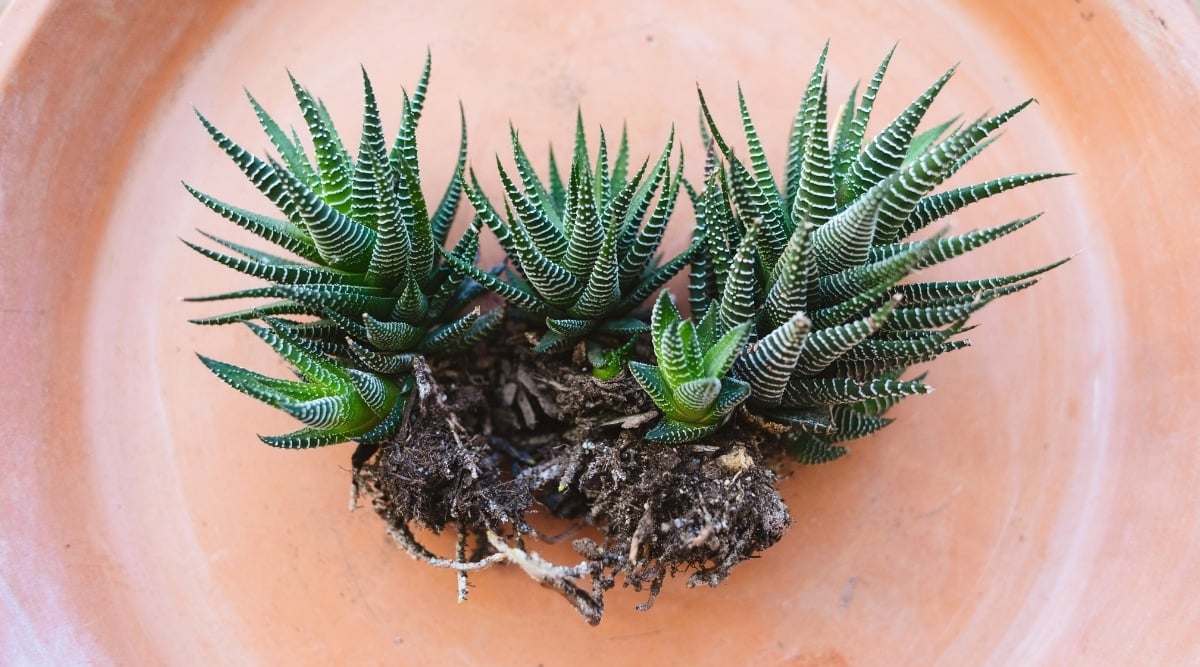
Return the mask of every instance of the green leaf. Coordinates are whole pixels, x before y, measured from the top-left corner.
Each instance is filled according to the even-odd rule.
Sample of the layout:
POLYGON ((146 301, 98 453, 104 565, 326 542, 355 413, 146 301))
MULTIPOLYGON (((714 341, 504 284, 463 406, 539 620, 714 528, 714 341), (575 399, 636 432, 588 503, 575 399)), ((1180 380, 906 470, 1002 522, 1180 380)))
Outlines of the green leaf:
MULTIPOLYGON (((805 120, 805 144, 802 167, 792 203, 790 216, 793 227, 805 224, 822 225, 837 212, 833 157, 829 141, 827 98, 826 84, 823 80, 805 120)), ((806 97, 806 106, 809 101, 806 97)))
POLYGON ((353 432, 333 432, 310 428, 306 428, 295 432, 280 436, 258 436, 262 442, 273 447, 288 449, 307 449, 327 446, 349 441, 354 436, 353 432))
POLYGON ((305 379, 329 390, 343 392, 351 386, 346 371, 327 359, 309 350, 304 343, 283 329, 270 329, 247 322, 248 327, 261 339, 265 342, 281 357, 292 365, 305 379))
POLYGON ((463 108, 460 102, 459 108, 460 116, 460 144, 454 173, 443 194, 438 206, 433 215, 430 225, 434 243, 444 246, 458 209, 462 195, 463 187, 462 175, 466 169, 467 155, 467 125, 463 108))
POLYGON ((567 197, 567 212, 564 225, 569 235, 568 249, 563 261, 563 266, 574 275, 581 276, 590 272, 604 242, 605 234, 594 199, 589 191, 590 187, 585 171, 587 167, 586 161, 581 165, 577 162, 572 168, 567 197))
POLYGON ((349 338, 347 343, 355 359, 368 369, 377 373, 386 374, 393 374, 411 372, 412 362, 417 355, 409 352, 390 354, 381 353, 364 346, 349 338))
POLYGON ((706 425, 697 425, 678 422, 665 417, 657 423, 645 436, 646 440, 669 444, 680 444, 698 440, 716 431, 720 424, 706 425))
POLYGON ((431 72, 431 52, 427 49, 426 58, 413 93, 411 101, 411 112, 415 119, 419 119, 423 112, 424 103, 426 98, 431 72))
POLYGON ((602 381, 607 381, 617 376, 633 356, 638 340, 638 335, 633 335, 627 342, 615 349, 606 349, 594 344, 588 344, 587 353, 593 376, 602 381))
POLYGON ((395 436, 403 423, 409 396, 415 383, 414 378, 410 375, 403 380, 397 399, 388 413, 375 427, 360 435, 355 435, 351 439, 363 444, 381 444, 395 436))
POLYGON ((676 387, 690 380, 702 377, 699 364, 691 365, 681 332, 681 326, 684 322, 672 322, 664 331, 661 342, 658 347, 660 351, 657 358, 664 378, 669 387, 676 387))
POLYGON ((324 107, 309 94, 289 72, 289 77, 300 108, 313 140, 320 179, 316 193, 325 205, 342 214, 349 214, 352 191, 352 173, 350 159, 324 107))
POLYGON ((613 313, 621 295, 616 254, 615 230, 610 229, 606 234, 594 264, 591 268, 586 285, 576 302, 568 308, 568 312, 577 317, 586 318, 600 318, 613 313))
POLYGON ((658 367, 631 360, 628 365, 631 374, 659 409, 665 413, 673 410, 671 399, 671 392, 661 371, 658 367))
POLYGON ((818 270, 809 225, 801 223, 797 224, 786 247, 775 267, 772 281, 765 299, 764 309, 767 325, 771 328, 776 328, 782 325, 795 314, 808 310, 808 296, 810 292, 815 292, 818 280, 818 270))
POLYGON ((497 294, 513 305, 534 314, 546 314, 549 310, 549 304, 536 295, 483 271, 474 265, 466 262, 444 250, 439 249, 444 259, 454 267, 466 274, 489 290, 497 294))
POLYGON ((772 267, 788 241, 788 234, 782 206, 772 206, 767 194, 760 188, 754 177, 736 157, 717 129, 702 92, 698 88, 698 93, 702 112, 714 139, 729 165, 734 197, 744 217, 757 219, 760 230, 759 252, 764 266, 772 267))
POLYGON ((622 335, 635 335, 647 332, 651 329, 648 324, 641 320, 634 317, 624 317, 626 318, 609 319, 597 326, 596 331, 604 333, 608 333, 622 335))
POLYGON ((565 212, 566 202, 566 192, 556 160, 554 153, 553 148, 549 149, 549 196, 555 210, 560 213, 565 212))
POLYGON ((394 384, 375 374, 352 369, 346 369, 349 377, 359 395, 376 417, 386 417, 399 397, 399 390, 394 384))
POLYGON ((322 309, 292 301, 281 301, 274 303, 258 306, 211 317, 190 319, 187 321, 199 325, 218 325, 243 322, 275 315, 319 315, 322 309))
POLYGON ((791 381, 787 387, 787 404, 793 406, 856 403, 872 399, 890 399, 931 392, 932 388, 920 381, 911 381, 905 382, 881 378, 865 382, 861 382, 846 378, 799 378, 791 381))
POLYGON ((281 173, 281 177, 290 198, 295 202, 297 212, 325 264, 344 270, 359 271, 366 268, 377 236, 371 229, 352 220, 323 199, 292 175, 282 171, 276 163, 271 166, 281 173))
POLYGON ((713 414, 719 425, 726 422, 735 408, 746 400, 751 392, 750 385, 734 377, 724 377, 722 381, 722 389, 717 399, 713 414))
POLYGON ((713 377, 706 377, 685 382, 674 388, 672 395, 672 404, 675 413, 674 418, 679 421, 687 423, 705 423, 709 421, 717 398, 720 392, 722 383, 720 379, 713 377))
POLYGON ((891 177, 874 187, 848 207, 813 232, 812 236, 813 252, 821 273, 830 274, 863 264, 868 258, 881 208, 895 184, 895 177, 891 177))
POLYGON ((889 258, 868 264, 853 267, 831 275, 821 276, 818 281, 818 292, 822 303, 827 304, 850 299, 883 286, 890 286, 912 271, 936 238, 927 240, 889 258))
POLYGON ((431 330, 420 346, 420 350, 425 353, 436 353, 452 347, 468 333, 482 314, 479 306, 475 306, 472 310, 462 317, 454 321, 431 330))
POLYGON ((359 429, 363 422, 373 417, 359 396, 355 393, 325 396, 301 403, 284 403, 280 408, 299 421, 312 428, 323 430, 335 429, 340 426, 344 429, 359 429))
POLYGON ((753 321, 756 315, 758 283, 755 259, 758 237, 758 226, 753 224, 748 227, 735 255, 723 289, 719 312, 719 331, 723 332, 728 331, 743 323, 753 321))
POLYGON ((954 73, 956 67, 949 70, 912 103, 871 142, 852 165, 845 181, 846 193, 842 198, 842 202, 849 202, 899 170, 903 162, 915 131, 933 101, 954 73))
POLYGON ((559 225, 547 217, 551 209, 545 208, 529 194, 521 191, 511 179, 498 158, 497 167, 505 193, 516 214, 516 218, 510 217, 510 225, 521 229, 541 254, 554 261, 561 261, 567 250, 568 242, 560 230, 559 225))
POLYGON ((793 435, 787 439, 786 446, 789 452, 799 463, 813 465, 831 462, 849 453, 848 448, 833 444, 828 438, 813 434, 803 432, 793 431, 793 435))
POLYGON ((778 211, 783 212, 783 201, 768 164, 763 146, 750 115, 741 86, 737 84, 739 107, 744 132, 746 136, 755 181, 760 191, 766 197, 767 205, 778 211))
POLYGON ((1045 180, 1070 175, 1065 173, 1051 172, 1039 172, 1004 177, 927 196, 920 199, 915 208, 898 230, 894 238, 881 239, 880 242, 887 243, 910 236, 935 221, 953 213, 971 204, 1012 189, 1045 180))
POLYGON ((682 319, 676 307, 669 291, 663 290, 659 295, 652 309, 650 329, 656 357, 662 358, 663 353, 661 346, 667 334, 667 330, 673 326, 677 326, 682 319))
POLYGON ((958 116, 941 124, 922 132, 915 136, 912 142, 909 146, 905 158, 905 163, 909 163, 927 151, 936 142, 942 139, 947 130, 958 121, 958 116))
POLYGON ((622 286, 627 287, 644 274, 661 242, 669 219, 673 212, 679 189, 682 167, 682 153, 680 157, 679 170, 675 179, 671 179, 668 160, 673 143, 673 130, 668 143, 651 173, 634 194, 629 211, 623 224, 623 234, 631 237, 631 241, 623 251, 619 272, 622 286), (646 225, 639 230, 636 226, 644 214, 644 209, 664 178, 667 182, 646 225), (634 209, 642 209, 641 213, 634 209))
POLYGON ((305 284, 328 283, 345 284, 354 281, 353 274, 324 267, 306 265, 294 262, 280 263, 265 263, 233 257, 189 242, 185 240, 184 244, 204 256, 244 274, 282 284, 305 284))
POLYGON ((853 116, 853 120, 844 134, 839 130, 839 134, 835 162, 835 175, 838 182, 838 203, 843 206, 850 203, 854 197, 848 174, 851 167, 855 162, 862 145, 877 96, 891 59, 897 46, 893 45, 876 70, 865 91, 853 116))
POLYGON ((779 405, 809 336, 810 322, 802 313, 796 313, 789 320, 749 347, 739 358, 736 365, 736 375, 750 384, 754 405, 771 407, 779 405))
POLYGON ((424 331, 406 322, 400 321, 384 321, 375 318, 365 312, 362 316, 366 338, 373 347, 383 352, 401 352, 413 350, 424 336, 424 331))
MULTIPOLYGON (((972 231, 961 235, 939 238, 930 246, 917 264, 916 269, 926 268, 964 254, 1011 233, 1038 219, 1042 214, 1038 214, 993 227, 972 231)), ((879 245, 871 248, 867 258, 867 262, 876 262, 914 247, 914 243, 895 243, 897 244, 879 245)))
MULTIPOLYGON (((705 345, 704 335, 697 328, 697 337, 702 347, 708 348, 703 356, 702 369, 703 375, 707 377, 721 378, 727 373, 742 350, 749 335, 752 323, 747 322, 730 330, 720 337, 716 342, 709 345, 705 345)), ((706 318, 711 323, 715 323, 715 318, 706 318)))
POLYGON ((406 272, 425 285, 433 273, 437 251, 441 246, 434 241, 433 231, 421 187, 416 160, 409 162, 402 160, 398 163, 399 171, 398 190, 399 216, 408 226, 411 247, 406 272))
MULTIPOLYGON (((230 157, 255 188, 267 197, 288 219, 294 219, 296 214, 294 204, 274 167, 243 148, 228 137, 207 120, 198 110, 194 112, 211 137, 225 154, 230 157)), ((200 197, 194 190, 193 195, 200 197)), ((208 202, 204 202, 211 207, 208 202)))
MULTIPOLYGON (((785 177, 787 201, 794 202, 799 185, 812 122, 811 121, 817 98, 825 84, 825 64, 830 43, 826 41, 815 66, 810 76, 799 108, 794 118, 789 137, 785 177)), ((797 224, 793 214, 791 218, 793 227, 797 224)))
POLYGON ((902 295, 907 306, 925 305, 930 302, 949 298, 962 297, 974 298, 978 294, 1016 284, 1047 272, 1070 261, 1069 257, 1036 269, 1006 276, 974 280, 910 283, 898 286, 897 292, 902 295))
POLYGON ((562 318, 546 318, 545 323, 550 330, 568 338, 578 338, 587 334, 597 328, 597 320, 562 318))
POLYGON ((814 375, 827 367, 840 356, 880 329, 895 309, 900 299, 893 298, 866 318, 840 326, 814 331, 810 333, 795 365, 793 375, 801 377, 814 375))
POLYGON ((913 329, 930 329, 945 326, 962 320, 988 303, 989 299, 977 298, 969 303, 955 306, 927 306, 896 308, 885 327, 888 330, 913 329))
POLYGON ((290 139, 275 121, 249 92, 245 90, 246 95, 263 129, 291 172, 311 187, 316 183, 316 174, 304 151, 301 143, 290 139))
POLYGON ((609 169, 608 152, 605 131, 601 127, 600 132, 598 153, 592 186, 594 199, 597 209, 604 210, 612 198, 610 194, 611 186, 611 179, 609 169))
POLYGON ((836 431, 836 427, 832 422, 828 407, 815 409, 811 408, 807 409, 783 408, 761 409, 754 411, 772 421, 787 425, 791 430, 791 434, 804 433, 827 435, 836 431))
POLYGON ((386 146, 381 122, 374 92, 368 74, 362 70, 364 92, 363 119, 358 158, 353 168, 351 182, 350 218, 373 229, 377 228, 381 214, 381 178, 391 180, 392 173, 389 167, 384 174, 379 166, 387 164, 386 146))
POLYGON ((185 183, 184 187, 189 193, 208 208, 235 224, 272 243, 309 261, 317 262, 323 261, 312 240, 302 228, 292 222, 271 218, 226 204, 192 188, 185 183))
POLYGON ((569 348, 576 340, 575 338, 567 337, 554 331, 547 331, 542 336, 532 350, 538 353, 546 353, 569 348))
POLYGON ((846 406, 834 406, 832 411, 834 422, 837 427, 836 433, 830 437, 831 444, 861 438, 876 432, 891 423, 893 420, 864 414, 856 411, 846 406))
POLYGON ((274 407, 278 407, 284 403, 311 399, 323 395, 322 388, 311 383, 283 380, 271 377, 201 355, 197 355, 203 364, 219 378, 230 386, 240 392, 274 407))

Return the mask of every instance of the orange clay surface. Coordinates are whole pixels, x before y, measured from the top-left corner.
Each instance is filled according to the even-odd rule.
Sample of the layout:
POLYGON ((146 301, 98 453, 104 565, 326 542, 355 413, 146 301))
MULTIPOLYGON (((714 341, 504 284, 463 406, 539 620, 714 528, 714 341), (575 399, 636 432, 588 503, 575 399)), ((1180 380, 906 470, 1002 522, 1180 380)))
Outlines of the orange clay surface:
MULTIPOLYGON (((0 432, 6 466, 0 484, 0 664, 65 664, 744 665, 1196 664, 1200 659, 1200 412, 1197 408, 1200 252, 1200 22, 1191 6, 1177 1, 874 2, 638 3, 362 2, 160 3, 15 0, 0 18, 0 432), (290 430, 289 418, 228 389, 202 367, 193 352, 283 373, 266 348, 241 328, 201 329, 184 320, 217 311, 179 298, 248 285, 245 279, 191 253, 176 237, 199 239, 193 227, 241 237, 185 194, 180 179, 246 207, 267 208, 204 134, 192 104, 252 150, 266 146, 241 86, 285 120, 298 123, 284 68, 324 98, 351 143, 359 130, 360 62, 371 72, 390 124, 430 45, 435 70, 420 139, 427 184, 438 195, 453 167, 460 97, 466 106, 473 162, 495 195, 493 154, 506 151, 510 118, 528 146, 569 145, 576 107, 614 133, 626 119, 635 153, 655 151, 676 122, 695 177, 701 166, 694 84, 701 83, 728 133, 737 135, 736 82, 741 82, 776 166, 805 80, 826 37, 831 38, 831 99, 839 102, 899 39, 874 131, 955 61, 963 64, 929 118, 973 117, 1032 96, 1039 98, 955 184, 1021 171, 1068 170, 1078 176, 1029 186, 954 216, 957 231, 1047 211, 1036 225, 935 271, 936 276, 1001 274, 1080 254, 1035 288, 985 309, 969 350, 950 355, 929 369, 938 393, 905 401, 897 423, 832 465, 798 469, 780 484, 796 520, 787 538, 715 590, 688 590, 675 580, 648 614, 633 610, 641 596, 618 590, 600 627, 589 628, 556 596, 509 567, 480 573, 467 604, 455 604, 454 575, 415 563, 392 546, 370 509, 347 513, 349 445, 310 452, 272 451, 253 436, 290 430)), ((690 224, 690 207, 681 204, 668 249, 681 248, 690 224)))

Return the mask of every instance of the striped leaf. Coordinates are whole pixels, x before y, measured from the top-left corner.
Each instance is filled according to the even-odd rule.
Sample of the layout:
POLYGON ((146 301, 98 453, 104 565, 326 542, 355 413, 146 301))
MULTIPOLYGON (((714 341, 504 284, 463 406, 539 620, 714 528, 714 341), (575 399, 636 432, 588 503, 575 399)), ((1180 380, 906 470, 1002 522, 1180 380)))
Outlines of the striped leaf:
MULTIPOLYGON (((294 203, 274 167, 243 148, 228 137, 207 120, 199 111, 195 111, 198 118, 216 144, 238 167, 249 180, 254 187, 267 197, 269 201, 289 219, 295 221, 297 215, 294 203)), ((199 194, 193 191, 194 196, 199 194)))
POLYGON ((835 161, 835 176, 838 182, 838 203, 844 207, 853 200, 854 196, 850 183, 849 172, 857 157, 862 145, 878 93, 896 47, 894 44, 878 66, 854 112, 852 122, 847 125, 847 131, 843 133, 839 130, 835 161))
POLYGON ((802 313, 796 313, 786 322, 752 345, 738 358, 735 371, 737 377, 746 381, 750 386, 754 404, 758 406, 772 407, 779 405, 809 336, 810 322, 802 313))
MULTIPOLYGON (((1011 233, 1038 219, 1043 214, 1039 213, 1012 222, 955 236, 938 238, 926 251, 916 265, 915 269, 926 268, 964 254, 1011 233)), ((897 244, 878 245, 870 249, 866 261, 873 262, 882 260, 912 248, 916 244, 910 243, 895 243, 897 244)))
POLYGON ((206 257, 242 273, 258 278, 281 284, 309 284, 324 283, 345 284, 353 282, 356 278, 353 274, 326 267, 308 265, 287 261, 267 263, 235 257, 218 252, 184 241, 185 245, 206 257))
POLYGON ((786 405, 797 407, 855 403, 873 399, 884 399, 901 398, 911 395, 930 393, 932 389, 920 381, 911 381, 905 382, 881 378, 865 382, 861 382, 846 378, 799 378, 791 381, 787 387, 786 405))
POLYGON ((1038 172, 993 179, 985 182, 946 191, 921 198, 912 212, 896 232, 895 238, 881 239, 884 244, 910 236, 935 221, 951 214, 971 204, 1012 189, 1045 180, 1065 176, 1070 174, 1055 172, 1038 172))
POLYGON ((858 197, 870 188, 899 170, 904 160, 909 145, 919 124, 933 101, 954 73, 956 66, 945 73, 871 141, 851 166, 845 182, 845 193, 841 201, 847 202, 858 197))
POLYGON ((352 169, 350 159, 335 129, 323 104, 313 98, 309 92, 288 72, 292 87, 304 119, 313 141, 320 181, 314 191, 325 204, 341 214, 349 214, 352 195, 352 169))
POLYGON ((822 225, 836 213, 836 189, 834 179, 834 166, 829 139, 826 83, 822 81, 815 99, 811 104, 805 123, 806 140, 799 180, 791 207, 791 220, 793 227, 803 224, 822 225))
POLYGON ((712 377, 706 377, 685 382, 676 387, 672 393, 672 401, 673 413, 671 417, 679 421, 694 423, 704 423, 712 414, 716 400, 720 392, 722 383, 720 379, 712 377))
MULTIPOLYGON (((827 41, 810 76, 799 108, 794 118, 788 142, 787 161, 785 175, 785 185, 786 201, 794 202, 799 188, 812 119, 818 96, 826 81, 825 65, 830 43, 827 41)), ((793 226, 797 225, 794 212, 790 217, 793 226)))
POLYGON ((833 361, 880 329, 893 313, 900 300, 894 297, 869 316, 861 320, 838 326, 810 332, 794 367, 793 377, 813 376, 828 367, 833 361))
MULTIPOLYGON (((319 196, 291 174, 284 172, 281 177, 289 196, 295 202, 297 214, 308 234, 312 239, 324 263, 343 270, 359 271, 366 269, 377 236, 371 229, 352 220, 319 196)), ((276 164, 272 164, 278 172, 282 169, 276 164)))
POLYGON ((311 238, 301 227, 289 221, 275 219, 232 206, 215 199, 184 184, 185 189, 194 197, 208 208, 235 224, 272 243, 307 260, 315 262, 321 261, 321 257, 311 238))
POLYGON ((753 321, 756 313, 758 283, 755 260, 758 235, 758 225, 752 225, 747 231, 734 257, 726 279, 720 304, 718 324, 720 332, 728 331, 744 323, 753 321))
POLYGON ((801 431, 793 431, 786 443, 787 450, 799 463, 814 465, 832 462, 849 453, 848 448, 831 443, 829 438, 801 431))
POLYGON ((711 434, 719 428, 719 424, 705 425, 698 425, 674 421, 668 418, 663 418, 644 436, 647 441, 671 444, 680 444, 698 440, 711 434))

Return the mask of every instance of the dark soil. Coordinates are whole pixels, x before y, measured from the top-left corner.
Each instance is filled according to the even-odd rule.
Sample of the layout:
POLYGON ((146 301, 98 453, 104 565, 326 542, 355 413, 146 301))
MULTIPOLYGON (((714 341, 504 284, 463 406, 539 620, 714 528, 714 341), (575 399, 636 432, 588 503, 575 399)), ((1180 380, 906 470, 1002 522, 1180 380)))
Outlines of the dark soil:
POLYGON ((405 427, 355 471, 355 488, 364 491, 398 543, 417 559, 458 571, 460 599, 467 597, 467 573, 501 562, 515 564, 540 583, 562 593, 590 623, 598 623, 603 611, 603 593, 618 582, 649 593, 640 610, 650 607, 666 576, 687 573, 689 585, 717 585, 740 563, 779 541, 792 518, 774 486, 777 476, 770 466, 779 447, 769 431, 741 415, 710 439, 680 446, 647 442, 642 437, 659 416, 653 404, 626 371, 609 382, 592 378, 581 349, 557 354, 534 354, 525 338, 511 328, 477 347, 470 355, 438 361, 434 367, 416 363, 417 382, 405 427), (599 528, 601 539, 578 539, 572 544, 583 560, 569 567, 548 563, 524 547, 531 540, 550 540, 528 521, 531 514, 545 512, 599 528), (419 544, 410 529, 412 524, 437 532, 453 525, 459 537, 455 558, 438 558, 419 544))

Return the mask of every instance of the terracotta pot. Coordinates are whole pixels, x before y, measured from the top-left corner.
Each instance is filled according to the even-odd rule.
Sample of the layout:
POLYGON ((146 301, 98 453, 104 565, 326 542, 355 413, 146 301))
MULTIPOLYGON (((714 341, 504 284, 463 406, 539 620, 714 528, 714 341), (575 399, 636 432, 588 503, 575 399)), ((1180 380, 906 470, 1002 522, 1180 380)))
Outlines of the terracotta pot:
POLYGON ((697 9, 693 3, 613 3, 582 10, 563 3, 367 3, 335 12, 328 3, 97 3, 17 0, 0 22, 0 228, 3 442, 8 443, 0 538, 0 662, 7 664, 571 664, 1193 664, 1199 659, 1200 512, 1193 493, 1200 470, 1194 390, 1200 367, 1192 342, 1200 323, 1195 301, 1200 215, 1194 201, 1200 164, 1200 20, 1180 2, 948 2, 910 5, 765 3, 697 9), (587 627, 554 595, 506 568, 480 573, 468 604, 455 605, 453 576, 412 562, 391 545, 371 511, 346 513, 348 446, 304 453, 272 451, 253 437, 289 428, 288 419, 225 388, 196 361, 193 350, 269 370, 280 368, 243 330, 200 330, 184 320, 204 313, 177 298, 246 284, 187 251, 174 237, 228 228, 185 195, 180 178, 251 207, 265 207, 211 144, 192 115, 192 103, 253 149, 264 145, 240 87, 293 121, 285 66, 328 101, 336 119, 357 129, 360 62, 373 73, 386 118, 397 118, 401 85, 412 85, 428 43, 436 69, 422 139, 428 173, 450 175, 459 97, 468 109, 473 161, 487 174, 492 153, 504 152, 510 117, 528 146, 568 143, 576 106, 614 130, 626 118, 636 150, 649 153, 676 121, 698 170, 694 82, 701 82, 727 126, 736 124, 735 81, 741 81, 776 162, 803 82, 825 37, 832 37, 831 84, 837 100, 899 39, 879 118, 893 114, 952 62, 964 63, 932 116, 971 115, 1033 95, 1040 99, 962 179, 1041 169, 1072 170, 1078 177, 1027 187, 956 218, 964 228, 1046 210, 1039 223, 939 273, 988 274, 1031 267, 1080 250, 1076 259, 1032 290, 984 310, 973 348, 934 364, 930 378, 943 391, 904 404, 898 423, 833 465, 798 469, 781 485, 797 521, 784 541, 714 590, 688 590, 674 582, 649 614, 633 611, 639 595, 617 591, 599 628, 587 627))

